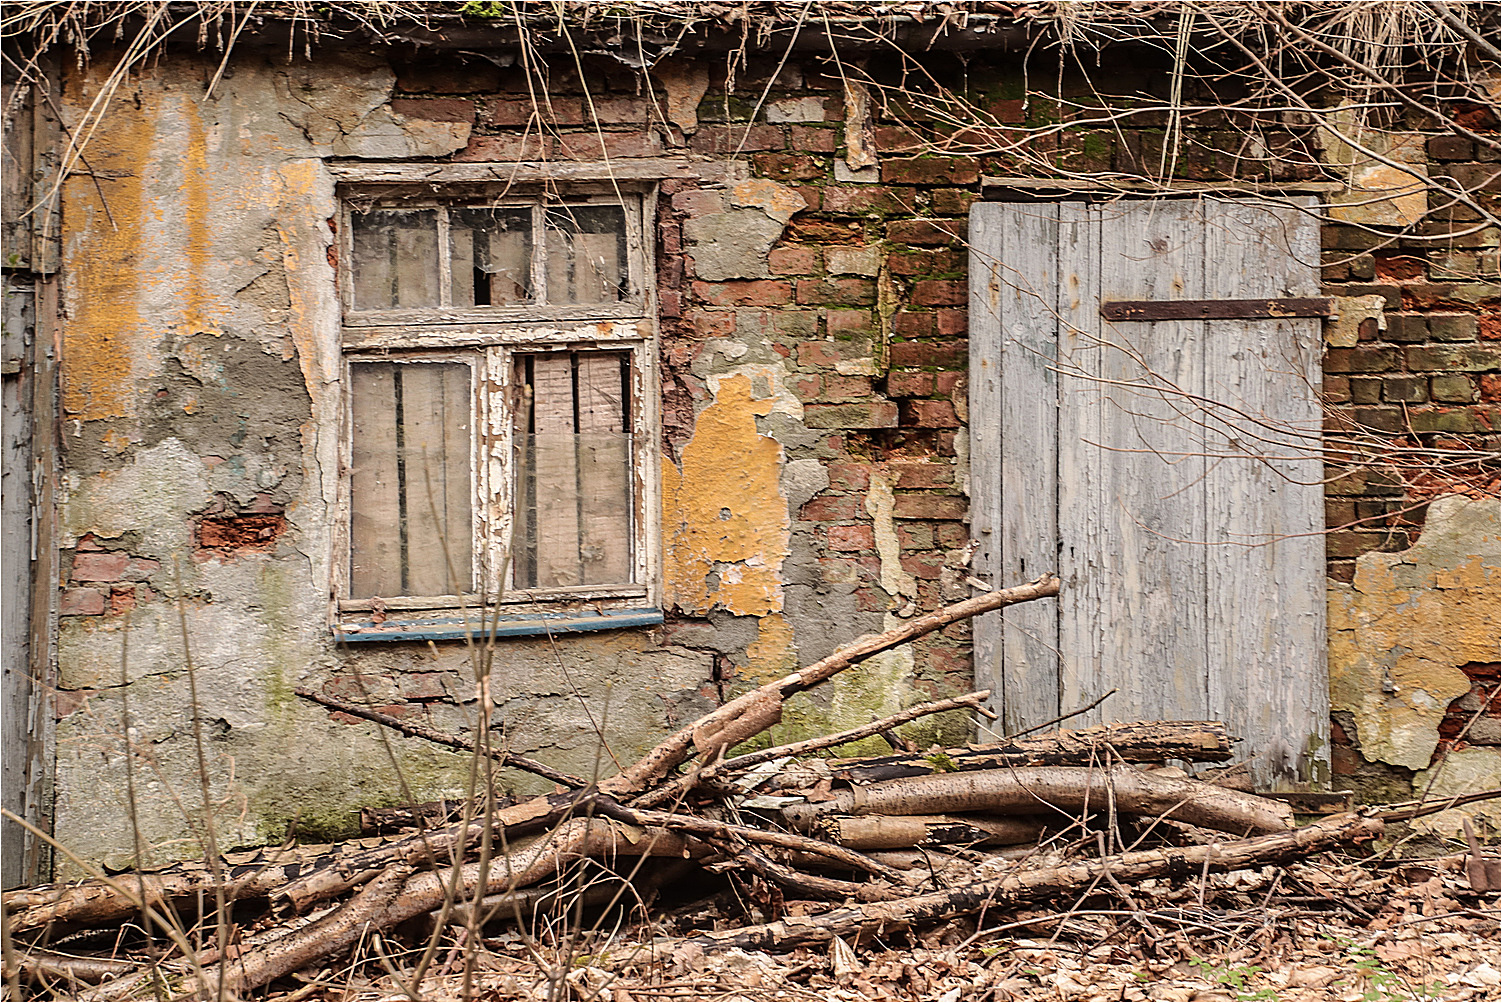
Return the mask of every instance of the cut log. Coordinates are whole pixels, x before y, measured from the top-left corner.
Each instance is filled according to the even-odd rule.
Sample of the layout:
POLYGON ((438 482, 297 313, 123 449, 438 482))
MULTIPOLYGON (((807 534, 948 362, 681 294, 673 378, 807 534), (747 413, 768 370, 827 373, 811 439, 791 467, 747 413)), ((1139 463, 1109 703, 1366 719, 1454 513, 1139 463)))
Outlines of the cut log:
POLYGON ((960 749, 950 749, 908 756, 830 760, 827 765, 833 778, 858 785, 945 772, 993 769, 1011 766, 1084 766, 1094 762, 1105 764, 1108 746, 1117 759, 1132 762, 1158 762, 1171 759, 1195 762, 1219 762, 1230 758, 1232 754, 1224 723, 1215 721, 1171 721, 1103 725, 960 749))
POLYGON ((1329 817, 1304 828, 1231 842, 1130 853, 1050 867, 1024 868, 997 878, 894 901, 851 906, 816 915, 785 918, 775 923, 699 935, 653 946, 664 957, 681 948, 722 951, 732 948, 783 952, 826 944, 836 936, 852 940, 863 934, 889 936, 894 930, 944 922, 958 916, 1015 906, 1063 895, 1075 895, 1105 879, 1107 873, 1124 885, 1153 878, 1196 878, 1207 872, 1225 872, 1298 860, 1337 847, 1359 844, 1380 838, 1384 828, 1381 820, 1358 814, 1329 817))
POLYGON ((1045 826, 1044 820, 1025 816, 1016 817, 933 815, 894 816, 890 815, 822 817, 815 826, 818 834, 836 844, 858 850, 880 850, 943 845, 1006 845, 1034 842, 1045 826))
POLYGON ((1293 809, 1288 804, 1190 780, 1160 779, 1125 765, 1108 770, 1076 767, 1029 767, 911 777, 843 791, 827 800, 784 808, 782 813, 797 827, 808 829, 826 814, 924 815, 957 812, 1037 813, 1050 807, 1074 816, 1085 810, 1103 810, 1114 800, 1116 811, 1161 817, 1239 835, 1282 831, 1294 827, 1293 809))

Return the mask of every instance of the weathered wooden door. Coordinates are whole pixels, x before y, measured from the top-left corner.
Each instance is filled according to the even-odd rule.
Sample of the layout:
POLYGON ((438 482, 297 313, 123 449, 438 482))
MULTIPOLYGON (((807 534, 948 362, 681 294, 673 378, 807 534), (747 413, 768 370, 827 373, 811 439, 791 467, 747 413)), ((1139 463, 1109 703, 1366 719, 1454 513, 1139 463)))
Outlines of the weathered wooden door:
POLYGON ((1319 248, 1316 222, 1297 208, 1188 198, 1157 202, 977 204, 971 212, 970 394, 973 532, 979 543, 974 565, 993 582, 1011 584, 1056 570, 1064 581, 1060 599, 990 614, 976 624, 976 685, 993 687, 1008 732, 1036 724, 1116 690, 1090 720, 1224 719, 1260 785, 1283 785, 1319 776, 1327 758, 1328 690, 1325 667, 1325 590, 1319 408, 1321 332, 1318 318, 1115 321, 1103 318, 1101 304, 1112 302, 1317 297, 1319 248))

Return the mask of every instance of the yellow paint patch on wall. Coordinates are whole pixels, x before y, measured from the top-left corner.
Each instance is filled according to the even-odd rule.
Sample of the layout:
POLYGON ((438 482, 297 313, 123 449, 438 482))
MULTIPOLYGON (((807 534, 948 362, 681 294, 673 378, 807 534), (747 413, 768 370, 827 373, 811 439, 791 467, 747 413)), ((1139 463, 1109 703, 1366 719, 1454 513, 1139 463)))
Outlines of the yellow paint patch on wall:
MULTIPOLYGON (((69 318, 61 330, 61 399, 65 417, 87 421, 122 417, 133 411, 129 399, 134 357, 141 348, 141 317, 135 294, 140 278, 137 269, 144 189, 154 125, 151 103, 143 99, 139 113, 111 116, 89 145, 91 175, 74 173, 61 189, 63 229, 68 236, 65 265, 86 262, 88 267, 67 267, 69 318)), ((86 105, 91 95, 82 78, 71 76, 65 98, 75 106, 86 105)))
MULTIPOLYGON (((211 183, 207 134, 197 103, 183 91, 169 92, 159 80, 129 97, 118 94, 87 147, 93 175, 72 177, 63 188, 66 294, 70 314, 62 333, 62 401, 67 417, 83 420, 118 418, 134 414, 135 379, 159 369, 153 355, 165 334, 220 333, 216 319, 223 307, 210 290, 220 281, 213 252, 221 183, 211 183)), ((95 81, 82 79, 70 85, 67 98, 75 106, 88 103, 95 81)))
POLYGON ((758 620, 759 633, 756 640, 747 646, 748 666, 742 674, 745 680, 753 685, 761 685, 783 676, 800 668, 791 625, 781 613, 772 613, 758 620))
POLYGON ((679 466, 665 465, 663 483, 664 558, 667 602, 688 613, 705 613, 717 606, 739 615, 764 616, 782 611, 781 567, 789 552, 789 520, 786 499, 779 487, 782 451, 777 441, 758 432, 755 417, 768 414, 773 401, 753 398, 750 378, 738 376, 721 380, 715 401, 698 416, 693 437, 684 449, 679 466))
POLYGON ((1438 726, 1450 702, 1470 689, 1470 680, 1459 667, 1470 662, 1494 662, 1497 656, 1502 575, 1498 565, 1499 523, 1496 501, 1450 496, 1431 503, 1419 542, 1397 554, 1371 553, 1359 557, 1353 584, 1332 583, 1329 602, 1331 708, 1352 713, 1364 757, 1418 770, 1428 767, 1438 741, 1438 726))

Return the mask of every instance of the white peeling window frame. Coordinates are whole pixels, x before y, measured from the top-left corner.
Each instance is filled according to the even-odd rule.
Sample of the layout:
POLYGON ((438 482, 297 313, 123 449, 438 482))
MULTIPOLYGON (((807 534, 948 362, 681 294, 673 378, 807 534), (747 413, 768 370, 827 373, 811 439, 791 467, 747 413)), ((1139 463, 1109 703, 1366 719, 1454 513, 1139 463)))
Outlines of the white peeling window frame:
MULTIPOLYGON (((661 623, 656 302, 652 254, 655 181, 571 180, 568 185, 515 186, 502 183, 360 183, 347 168, 339 177, 338 251, 344 398, 339 508, 341 529, 333 564, 333 624, 340 641, 473 639, 597 630, 661 623), (357 496, 357 452, 371 469, 378 463, 356 446, 356 413, 380 414, 355 400, 355 367, 377 364, 360 373, 362 387, 435 363, 463 363, 473 373, 468 435, 470 538, 443 542, 441 559, 415 527, 459 524, 463 511, 442 521, 434 497, 454 498, 433 485, 433 470, 452 471, 454 449, 441 462, 407 462, 401 517, 388 504, 379 517, 400 549, 400 577, 405 580, 409 545, 413 560, 447 568, 449 580, 468 578, 469 588, 414 595, 369 586, 370 573, 354 569, 358 537, 370 540, 372 521, 357 496), (455 256, 455 233, 476 207, 532 222, 526 279, 517 281, 518 267, 504 271, 498 303, 473 305, 486 296, 485 263, 455 256), (391 235, 390 293, 386 274, 357 276, 356 241, 365 261, 387 254, 377 221, 405 212, 428 213, 432 236, 391 235), (612 206, 625 217, 622 261, 588 264, 579 238, 592 220, 612 220, 612 206), (536 555, 569 555, 558 543, 572 531, 579 542, 573 573, 536 555), (414 248, 419 255, 446 248, 436 264, 400 267, 414 248), (593 445, 581 432, 591 422, 620 425, 593 445), (560 494, 547 488, 547 470, 573 469, 560 494), (572 434, 546 435, 544 411, 567 427, 572 407, 572 434), (585 541, 585 523, 597 530, 605 520, 609 547, 585 541), (588 300, 592 288, 602 302, 548 302, 548 298, 588 300), (473 270, 474 295, 470 297, 465 269, 473 270), (432 511, 425 524, 416 509, 432 511)), ((451 413, 457 396, 452 389, 445 396, 451 413)), ((362 428, 362 447, 373 437, 362 428)))

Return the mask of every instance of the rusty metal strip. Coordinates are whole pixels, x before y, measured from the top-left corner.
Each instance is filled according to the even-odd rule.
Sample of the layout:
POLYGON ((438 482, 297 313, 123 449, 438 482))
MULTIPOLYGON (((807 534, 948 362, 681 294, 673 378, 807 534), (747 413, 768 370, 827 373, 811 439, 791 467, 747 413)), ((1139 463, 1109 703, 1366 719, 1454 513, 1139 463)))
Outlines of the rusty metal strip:
POLYGON ((1142 301, 1102 301, 1100 315, 1108 320, 1127 321, 1143 321, 1249 319, 1300 317, 1326 317, 1334 313, 1334 301, 1330 298, 1261 298, 1245 299, 1142 301))

